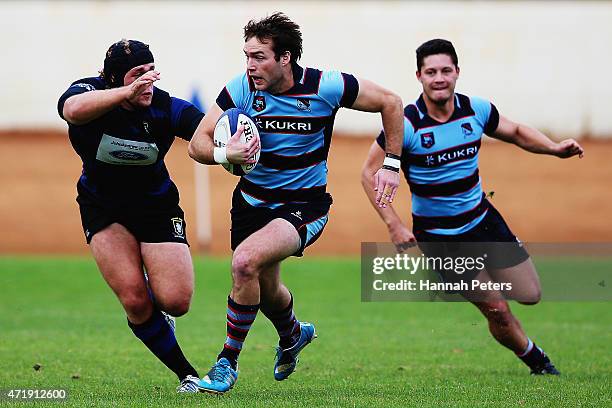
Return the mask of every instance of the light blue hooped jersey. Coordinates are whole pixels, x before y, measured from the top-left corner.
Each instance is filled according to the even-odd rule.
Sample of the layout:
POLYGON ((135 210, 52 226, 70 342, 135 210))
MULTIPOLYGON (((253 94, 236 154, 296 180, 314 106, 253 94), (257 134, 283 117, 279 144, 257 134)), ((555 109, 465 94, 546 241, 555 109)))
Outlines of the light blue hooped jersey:
MULTIPOLYGON (((454 101, 454 112, 447 122, 441 123, 427 115, 427 110, 422 94, 415 103, 407 106, 404 111, 404 136, 401 160, 403 171, 411 190, 412 196, 413 227, 415 231, 423 230, 432 233, 448 235, 460 234, 474 227, 485 217, 489 205, 483 193, 478 168, 478 156, 481 145, 481 138, 484 133, 491 134, 496 130, 499 122, 499 114, 494 105, 484 99, 455 94, 454 101)), ((384 132, 377 140, 379 145, 384 148, 384 132)))
POLYGON ((325 194, 327 182, 327 158, 330 146, 335 115, 340 107, 351 107, 356 99, 359 88, 358 82, 354 76, 336 71, 322 71, 312 68, 305 68, 293 65, 294 87, 280 94, 273 94, 263 91, 256 90, 248 74, 244 73, 231 80, 221 92, 216 101, 221 110, 237 107, 248 113, 258 125, 261 142, 261 153, 259 163, 248 175, 242 176, 238 186, 247 202, 254 206, 276 207, 284 203, 316 201, 325 194))

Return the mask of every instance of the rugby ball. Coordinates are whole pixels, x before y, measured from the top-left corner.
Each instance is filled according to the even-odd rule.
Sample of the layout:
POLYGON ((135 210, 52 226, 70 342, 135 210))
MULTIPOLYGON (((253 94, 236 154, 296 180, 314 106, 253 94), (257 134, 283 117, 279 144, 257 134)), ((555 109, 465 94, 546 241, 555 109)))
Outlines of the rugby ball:
MULTIPOLYGON (((215 147, 225 147, 228 141, 241 125, 244 125, 244 130, 240 138, 241 142, 245 143, 249 142, 252 138, 259 135, 257 126, 251 117, 247 113, 240 109, 236 108, 230 108, 221 115, 216 124, 213 137, 215 147)), ((235 175, 241 176, 250 173, 255 167, 259 161, 261 145, 254 156, 256 162, 242 165, 227 163, 221 164, 227 171, 235 175)))

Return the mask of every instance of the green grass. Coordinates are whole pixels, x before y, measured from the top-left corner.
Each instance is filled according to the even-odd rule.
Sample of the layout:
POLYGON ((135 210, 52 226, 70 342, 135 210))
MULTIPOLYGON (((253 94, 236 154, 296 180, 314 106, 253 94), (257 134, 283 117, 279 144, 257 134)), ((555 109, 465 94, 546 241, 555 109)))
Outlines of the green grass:
MULTIPOLYGON (((271 377, 276 334, 271 324, 260 314, 242 352, 240 377, 235 390, 223 397, 175 394, 176 378, 130 333, 120 306, 89 258, 31 258, 1 257, 0 262, 0 388, 65 388, 71 393, 65 406, 225 406, 229 407, 322 406, 402 407, 407 406, 611 406, 612 342, 612 319, 610 303, 564 302, 544 302, 536 307, 512 306, 530 336, 547 351, 564 374, 559 378, 529 376, 527 367, 489 337, 486 324, 473 306, 463 303, 360 303, 359 259, 312 259, 290 260, 283 265, 283 278, 295 295, 297 317, 315 322, 320 337, 304 351, 297 373, 280 384, 271 377), (43 367, 34 371, 34 363, 43 367)), ((228 259, 196 259, 197 285, 191 312, 178 320, 177 335, 184 351, 203 376, 224 342, 226 297, 229 289, 228 259)), ((0 406, 17 406, 0 399, 0 406)), ((33 405, 54 405, 58 403, 40 402, 33 405)))

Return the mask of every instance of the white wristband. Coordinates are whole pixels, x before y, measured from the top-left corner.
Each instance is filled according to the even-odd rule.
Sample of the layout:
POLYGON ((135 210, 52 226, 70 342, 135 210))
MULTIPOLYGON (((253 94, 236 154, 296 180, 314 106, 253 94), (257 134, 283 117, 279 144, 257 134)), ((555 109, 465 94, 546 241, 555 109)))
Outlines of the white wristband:
POLYGON ((387 166, 392 167, 399 170, 401 166, 401 164, 400 160, 393 158, 389 157, 385 157, 383 164, 383 166, 387 166))
POLYGON ((223 164, 229 163, 229 162, 226 155, 226 147, 214 147, 213 154, 214 160, 216 163, 223 164))

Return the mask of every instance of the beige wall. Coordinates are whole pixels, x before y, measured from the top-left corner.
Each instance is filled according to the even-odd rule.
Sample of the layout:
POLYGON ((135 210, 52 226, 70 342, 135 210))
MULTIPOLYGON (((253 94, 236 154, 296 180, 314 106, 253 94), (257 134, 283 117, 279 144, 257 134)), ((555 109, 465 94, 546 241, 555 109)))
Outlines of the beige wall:
MULTIPOLYGON (((414 75, 414 49, 426 39, 444 37, 453 41, 459 53, 462 72, 458 91, 493 99, 502 114, 547 130, 558 136, 589 134, 597 136, 612 136, 609 98, 612 88, 608 73, 612 60, 609 48, 612 41, 612 2, 482 2, 478 1, 430 2, 367 2, 219 2, 103 1, 81 2, 70 1, 28 2, 0 1, 0 45, 2 50, 0 84, 0 128, 63 127, 55 111, 56 100, 72 80, 94 74, 101 66, 106 47, 122 37, 136 38, 150 43, 163 78, 159 85, 177 96, 188 98, 194 86, 200 90, 205 101, 211 103, 220 89, 229 78, 243 69, 241 27, 251 18, 282 10, 302 26, 304 37, 303 64, 326 68, 336 68, 372 79, 398 92, 408 103, 420 93, 414 75)), ((376 115, 345 111, 338 116, 337 129, 362 133, 376 133, 380 122, 376 115)))

